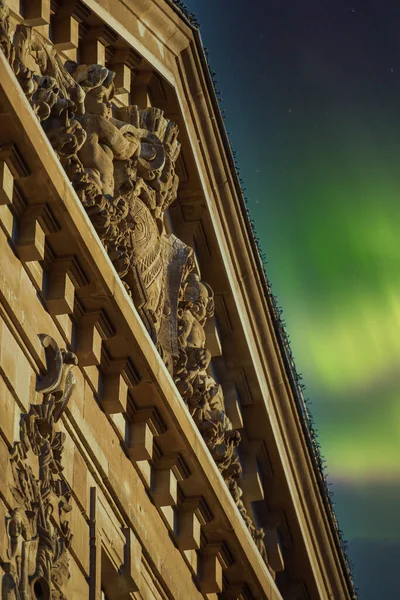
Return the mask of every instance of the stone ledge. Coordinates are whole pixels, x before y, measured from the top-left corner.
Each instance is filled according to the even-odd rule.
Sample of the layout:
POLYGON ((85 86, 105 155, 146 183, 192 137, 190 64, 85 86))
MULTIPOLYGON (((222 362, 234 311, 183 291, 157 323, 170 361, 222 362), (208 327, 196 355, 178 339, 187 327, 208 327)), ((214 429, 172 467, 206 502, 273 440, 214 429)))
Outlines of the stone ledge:
POLYGON ((188 454, 193 457, 196 465, 196 472, 201 474, 205 481, 204 493, 218 512, 228 531, 232 532, 231 546, 233 542, 241 560, 253 574, 252 583, 269 599, 280 599, 281 597, 246 528, 204 443, 189 416, 182 400, 178 395, 174 385, 140 320, 126 292, 111 266, 110 262, 62 169, 39 124, 34 118, 30 107, 2 55, 0 61, 0 78, 2 82, 3 92, 8 98, 11 113, 19 131, 19 142, 24 148, 24 152, 27 162, 32 162, 32 173, 36 170, 46 174, 43 195, 49 204, 57 206, 57 211, 62 217, 64 225, 75 241, 77 254, 83 254, 92 276, 105 292, 105 296, 118 317, 119 326, 123 325, 127 339, 132 346, 134 360, 139 356, 153 380, 170 418, 180 435, 188 454))

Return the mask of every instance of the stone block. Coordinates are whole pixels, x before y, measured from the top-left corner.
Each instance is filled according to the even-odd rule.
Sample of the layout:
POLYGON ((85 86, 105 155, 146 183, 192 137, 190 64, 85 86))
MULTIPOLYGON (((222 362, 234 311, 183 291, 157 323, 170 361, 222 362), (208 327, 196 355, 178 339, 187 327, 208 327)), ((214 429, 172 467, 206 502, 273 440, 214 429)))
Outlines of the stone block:
MULTIPOLYGON (((9 237, 12 238, 14 226, 14 217, 8 205, 5 204, 1 204, 1 198, 0 200, 0 222, 2 226, 6 232, 9 237)), ((0 193, 1 196, 1 190, 0 193)))
POLYGON ((279 572, 284 570, 284 562, 280 544, 278 535, 278 531, 276 527, 268 527, 264 529, 265 533, 264 542, 267 553, 268 559, 269 564, 275 572, 279 572))
POLYGON ((50 23, 50 10, 51 0, 24 0, 24 21, 26 25, 37 26, 46 25, 50 23))
POLYGON ((152 495, 153 500, 156 506, 160 507, 167 506, 174 506, 177 501, 177 480, 172 470, 170 469, 154 469, 152 471, 151 483, 152 495))
POLYGON ((123 413, 115 413, 110 415, 111 420, 116 428, 116 432, 119 437, 122 441, 126 442, 127 434, 128 423, 126 419, 126 415, 123 413))
POLYGON ((89 385, 85 385, 85 397, 83 419, 78 411, 72 413, 67 406, 66 413, 71 416, 71 420, 75 421, 77 426, 81 432, 82 436, 85 441, 85 447, 89 454, 94 459, 103 478, 107 478, 109 474, 109 467, 107 458, 101 446, 104 440, 110 437, 110 426, 106 417, 99 407, 93 396, 93 392, 89 385))
POLYGON ((183 552, 189 564, 190 569, 194 575, 197 575, 199 566, 199 554, 197 550, 188 550, 183 552))
POLYGON ((120 105, 126 106, 130 106, 130 94, 126 93, 122 93, 118 94, 118 100, 120 105))
POLYGON ((21 9, 21 0, 7 0, 7 4, 10 10, 10 13, 12 17, 17 16, 17 17, 21 17, 20 11, 21 9))
POLYGON ((54 319, 58 325, 62 332, 64 337, 68 340, 72 340, 72 334, 73 324, 71 318, 70 313, 66 313, 64 314, 54 315, 54 319))
POLYGON ((78 358, 79 364, 81 367, 92 366, 100 364, 101 355, 102 339, 100 334, 96 326, 96 323, 83 319, 81 323, 77 325, 74 337, 74 351, 78 358))
POLYGON ((79 22, 70 14, 58 19, 56 18, 53 25, 53 41, 55 48, 60 51, 77 49, 79 42, 79 22))
POLYGON ((121 527, 121 523, 102 492, 97 488, 97 512, 96 523, 109 558, 114 568, 119 569, 124 564, 126 548, 126 537, 121 527))
POLYGON ((143 461, 137 461, 136 463, 136 467, 138 470, 141 476, 144 481, 144 484, 146 488, 150 488, 151 484, 151 480, 152 470, 149 461, 145 460, 143 461))
POLYGON ((80 47, 81 63, 84 64, 96 64, 105 65, 105 53, 106 47, 100 40, 92 39, 83 42, 80 47))
POLYGON ((28 410, 30 404, 33 400, 36 381, 36 375, 29 361, 19 346, 18 345, 19 351, 16 363, 16 378, 14 388, 17 396, 22 406, 24 406, 25 410, 28 410))
POLYGON ((12 203, 13 198, 13 194, 14 178, 6 162, 4 161, 0 161, 0 205, 8 205, 12 203))
POLYGON ((222 565, 217 554, 204 554, 200 556, 199 564, 199 568, 198 572, 200 588, 203 593, 207 594, 220 593, 222 589, 223 578, 222 565))
POLYGON ((57 428, 64 433, 65 437, 63 444, 62 462, 63 470, 63 476, 69 485, 72 486, 73 482, 74 453, 75 447, 75 443, 66 428, 62 420, 60 420, 58 424, 57 428))
MULTIPOLYGON (((0 161, 6 161, 7 164, 15 180, 22 179, 29 176, 31 173, 19 148, 14 142, 10 144, 1 144, 0 151, 0 161)), ((12 14, 13 10, 11 4, 13 0, 7 0, 7 3, 12 14)), ((19 6, 14 8, 14 13, 18 13, 19 6)), ((14 0, 19 5, 21 0, 14 0)), ((19 20, 17 16, 17 21, 19 20)))
POLYGON ((26 270, 37 289, 42 289, 44 280, 44 271, 41 262, 37 261, 32 261, 28 262, 25 262, 25 266, 26 270))
POLYGON ((3 322, 1 330, 0 359, 0 366, 3 371, 20 402, 27 410, 29 406, 32 383, 33 371, 30 364, 7 325, 3 322))
POLYGON ((176 515, 174 507, 170 506, 162 506, 164 507, 160 507, 160 510, 163 515, 166 526, 169 531, 172 532, 175 530, 176 526, 176 515))
POLYGON ((88 497, 88 467, 84 459, 77 446, 76 445, 74 449, 73 472, 73 482, 72 486, 74 493, 78 499, 81 505, 85 508, 86 512, 90 511, 89 510, 88 497))
POLYGON ((180 511, 177 515, 177 528, 176 532, 177 536, 177 544, 180 550, 184 551, 189 550, 197 549, 200 547, 201 525, 196 513, 187 509, 186 511, 180 511))
POLYGON ((108 374, 103 374, 103 375, 100 387, 100 393, 101 403, 106 414, 113 414, 126 412, 127 406, 127 395, 128 387, 121 374, 115 373, 108 374))
POLYGON ((93 366, 83 367, 83 371, 86 375, 91 385, 93 390, 98 390, 100 382, 101 376, 98 366, 94 365, 93 366))
MULTIPOLYGON (((22 272, 23 267, 21 263, 12 251, 9 242, 9 240, 3 230, 0 228, 0 254, 2 257, 2 267, 0 271, 0 289, 5 299, 10 306, 17 305, 18 300, 18 305, 24 302, 24 296, 21 292, 21 286, 23 277, 22 272)), ((28 289, 30 285, 30 281, 26 281, 28 289)))
POLYGON ((78 62, 78 50, 77 48, 73 48, 73 49, 63 51, 63 55, 65 56, 67 60, 69 60, 73 62, 78 62))
POLYGON ((205 323, 206 343, 206 347, 210 352, 212 357, 221 356, 222 354, 222 348, 219 333, 216 325, 215 318, 208 318, 205 323))
POLYGON ((228 384, 224 384, 223 387, 224 397, 226 412, 228 416, 232 423, 233 428, 239 430, 243 428, 243 418, 241 408, 239 395, 235 384, 232 383, 228 384))
POLYGON ((51 315, 59 315, 70 314, 73 312, 75 292, 74 286, 67 272, 63 270, 55 269, 49 273, 47 277, 45 294, 46 300, 46 305, 48 310, 51 315))
POLYGON ((5 323, 3 321, 1 331, 0 358, 0 366, 4 374, 14 389, 15 386, 17 370, 17 361, 20 350, 14 337, 5 323))
POLYGON ((146 422, 139 422, 130 424, 130 437, 129 441, 128 454, 131 460, 136 461, 151 460, 153 455, 153 435, 149 426, 146 422))
POLYGON ((45 245, 45 233, 37 219, 31 214, 25 214, 18 221, 17 232, 15 244, 17 250, 18 256, 22 262, 39 261, 44 259, 45 245))
MULTIPOLYGON (((161 416, 159 411, 156 406, 149 406, 146 408, 141 408, 137 410, 131 417, 132 423, 141 423, 145 422, 149 427, 151 432, 154 437, 159 436, 165 433, 167 429, 164 421, 161 416)), ((133 396, 139 386, 140 388, 141 384, 135 386, 130 390, 133 396)), ((155 399, 155 395, 149 395, 146 400, 155 399)), ((135 394, 135 400, 139 397, 135 394)), ((141 393, 141 397, 143 400, 143 396, 141 393)))
POLYGON ((89 527, 85 518, 75 500, 71 499, 70 501, 72 508, 69 519, 72 535, 73 533, 72 544, 72 549, 74 552, 87 577, 89 574, 89 551, 90 547, 89 540, 89 527))
POLYGON ((114 83, 117 95, 124 94, 129 94, 131 87, 131 69, 127 65, 122 63, 112 64, 111 68, 115 73, 114 83))
POLYGON ((243 476, 241 482, 241 486, 248 502, 256 502, 264 499, 264 492, 260 474, 255 453, 248 451, 242 463, 244 467, 243 476))
POLYGON ((126 538, 126 542, 124 550, 124 564, 121 570, 121 591, 125 593, 131 593, 139 591, 139 585, 141 577, 142 557, 142 549, 139 541, 133 532, 131 528, 126 528, 124 531, 126 538))

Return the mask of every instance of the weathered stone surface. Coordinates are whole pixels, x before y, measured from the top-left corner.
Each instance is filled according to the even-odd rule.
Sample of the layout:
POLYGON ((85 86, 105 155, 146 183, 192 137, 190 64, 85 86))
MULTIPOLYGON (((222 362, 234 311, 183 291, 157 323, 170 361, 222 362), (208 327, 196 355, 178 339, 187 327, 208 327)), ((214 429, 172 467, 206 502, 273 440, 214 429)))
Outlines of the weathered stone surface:
POLYGON ((22 413, 19 430, 19 439, 8 454, 14 480, 11 489, 14 505, 7 516, 6 527, 8 541, 7 562, 3 563, 2 598, 6 600, 13 598, 50 598, 65 599, 64 591, 69 577, 69 549, 71 542, 70 526, 66 517, 71 508, 70 501, 71 491, 65 480, 61 477, 63 445, 65 434, 56 430, 55 424, 60 418, 74 389, 75 381, 71 368, 77 363, 75 355, 60 349, 51 337, 43 335, 41 339, 46 352, 47 372, 37 383, 37 391, 43 395, 41 404, 31 404, 28 413, 22 413))
POLYGON ((13 193, 14 179, 6 162, 4 161, 0 161, 0 205, 8 205, 12 203, 13 193))
MULTIPOLYGON (((240 442, 240 435, 227 416, 222 388, 208 372, 212 355, 221 353, 215 337, 211 351, 207 347, 206 325, 214 313, 213 291, 200 277, 191 248, 172 234, 167 234, 164 225, 165 212, 177 196, 178 180, 174 167, 180 151, 177 126, 165 117, 162 110, 152 107, 125 106, 117 108, 113 101, 115 93, 127 90, 128 83, 125 71, 117 66, 117 74, 102 64, 81 64, 71 61, 63 62, 56 50, 41 34, 26 25, 18 24, 12 37, 6 9, 3 1, 0 5, 0 44, 106 250, 174 380, 230 491, 264 559, 266 555, 263 540, 264 532, 255 527, 241 498, 243 492, 239 485, 242 469, 236 449, 240 442)), ((48 276, 47 306, 52 315, 67 314, 73 311, 74 288, 68 274, 58 270, 48 276)), ((121 375, 107 374, 103 381, 101 399, 104 410, 109 414, 126 412, 127 406, 127 387, 121 375)), ((87 60, 98 60, 100 39, 88 38, 82 48, 82 57, 87 60)), ((75 46, 69 20, 66 32, 59 24, 55 33, 61 47, 75 46)), ((84 351, 93 364, 99 359, 99 351, 85 340, 84 351)), ((145 442, 145 455, 137 454, 141 462, 148 456, 150 442, 145 442)), ((208 334, 209 339, 214 340, 212 322, 208 334)), ((161 500, 170 506, 172 498, 161 500)))

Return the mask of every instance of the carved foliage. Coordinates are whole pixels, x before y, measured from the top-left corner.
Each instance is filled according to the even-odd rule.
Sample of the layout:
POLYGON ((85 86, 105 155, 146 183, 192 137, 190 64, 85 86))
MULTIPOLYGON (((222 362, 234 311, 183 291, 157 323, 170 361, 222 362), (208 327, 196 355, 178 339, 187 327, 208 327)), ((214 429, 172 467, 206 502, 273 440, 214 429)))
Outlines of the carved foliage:
MULTIPOLYGON (((211 356, 206 347, 204 325, 214 311, 213 291, 196 273, 191 249, 173 235, 166 235, 164 227, 164 213, 177 196, 178 178, 175 172, 175 163, 180 151, 177 126, 165 118, 161 110, 153 107, 144 109, 133 106, 117 109, 112 102, 114 91, 114 72, 100 65, 81 65, 68 61, 64 64, 50 43, 37 32, 19 24, 12 38, 5 1, 0 0, 0 44, 92 222, 115 268, 130 294, 141 317, 158 348, 238 507, 264 558, 263 532, 254 526, 241 498, 242 492, 238 484, 243 471, 236 450, 240 442, 240 433, 234 430, 225 412, 222 389, 208 373, 211 356)), ((38 430, 40 443, 36 451, 43 463, 42 470, 48 480, 53 470, 48 464, 55 465, 60 439, 49 440, 40 433, 40 423, 52 423, 61 408, 50 393, 40 409, 32 409, 27 418, 38 430)), ((42 518, 42 529, 51 521, 45 513, 42 518)))
POLYGON ((8 12, 4 0, 0 0, 0 44, 63 166, 107 250, 109 256, 135 303, 148 330, 156 343, 164 313, 169 311, 165 285, 167 267, 163 253, 165 235, 163 221, 165 211, 176 197, 178 179, 175 173, 175 163, 180 150, 177 126, 165 118, 161 110, 153 107, 142 110, 135 106, 118 109, 112 103, 114 92, 114 72, 100 65, 82 65, 69 61, 64 64, 52 45, 34 29, 19 24, 11 34, 8 12))
POLYGON ((3 578, 1 592, 2 600, 27 600, 40 598, 44 600, 65 600, 63 588, 69 576, 68 551, 71 541, 71 535, 66 515, 71 509, 69 504, 70 488, 61 475, 63 468, 61 462, 63 449, 64 433, 56 431, 55 426, 67 404, 75 385, 75 378, 71 370, 77 363, 77 358, 73 353, 61 350, 50 336, 40 336, 46 353, 47 373, 37 384, 37 390, 44 395, 40 405, 31 405, 29 412, 22 415, 20 423, 20 440, 15 443, 10 455, 14 484, 11 489, 16 505, 9 513, 7 525, 9 562, 2 565, 6 573, 3 578))

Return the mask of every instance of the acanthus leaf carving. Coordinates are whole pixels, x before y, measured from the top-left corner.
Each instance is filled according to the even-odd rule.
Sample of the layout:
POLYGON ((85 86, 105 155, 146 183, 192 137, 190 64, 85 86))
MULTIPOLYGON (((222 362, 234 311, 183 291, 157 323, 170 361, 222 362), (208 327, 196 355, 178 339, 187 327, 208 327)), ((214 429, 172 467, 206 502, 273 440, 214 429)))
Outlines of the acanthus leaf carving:
POLYGON ((67 517, 71 509, 69 502, 72 491, 62 475, 62 456, 65 434, 55 429, 55 425, 64 411, 75 385, 75 378, 71 370, 77 363, 77 357, 72 353, 60 349, 52 337, 40 335, 46 353, 47 373, 37 382, 37 389, 43 396, 41 404, 31 404, 28 412, 21 415, 20 426, 20 438, 9 453, 14 482, 10 490, 16 504, 9 514, 7 520, 8 549, 7 554, 9 562, 2 564, 5 574, 2 581, 1 600, 35 600, 39 598, 46 600, 66 600, 63 590, 69 577, 68 552, 72 538, 67 517))
MULTIPOLYGON (((196 271, 192 249, 173 235, 165 233, 164 213, 177 197, 178 181, 175 165, 180 149, 177 126, 165 117, 162 110, 152 107, 142 109, 136 106, 117 108, 113 102, 115 73, 102 65, 81 65, 71 61, 63 62, 51 44, 36 31, 23 25, 18 25, 12 37, 5 0, 0 0, 0 45, 45 131, 110 258, 173 378, 177 387, 210 451, 253 538, 265 560, 264 531, 255 527, 246 509, 239 483, 243 472, 237 452, 241 434, 234 430, 225 410, 222 388, 209 373, 211 355, 206 346, 205 323, 214 313, 213 292, 196 271)), ((56 403, 57 392, 53 393, 52 417, 56 420, 69 398, 69 385, 66 378, 66 387, 56 403)))

